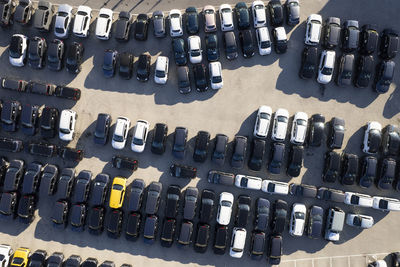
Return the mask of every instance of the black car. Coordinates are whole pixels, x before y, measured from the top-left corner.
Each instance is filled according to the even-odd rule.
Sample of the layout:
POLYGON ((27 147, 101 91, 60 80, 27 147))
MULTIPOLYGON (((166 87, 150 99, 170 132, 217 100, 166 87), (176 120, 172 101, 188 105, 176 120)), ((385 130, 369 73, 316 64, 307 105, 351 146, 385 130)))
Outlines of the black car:
POLYGON ((72 205, 70 213, 70 221, 72 228, 73 231, 81 232, 84 230, 86 217, 87 211, 86 205, 84 204, 76 204, 72 205))
POLYGON ((89 230, 89 234, 90 233, 94 235, 98 235, 102 233, 104 226, 105 208, 100 206, 96 206, 89 210, 87 218, 87 222, 89 230))
POLYGON ((199 92, 204 92, 208 90, 208 73, 204 64, 195 64, 193 67, 193 71, 196 89, 199 92))
POLYGON ((40 181, 40 190, 41 194, 49 195, 53 195, 56 188, 56 183, 58 179, 58 168, 56 165, 48 164, 44 167, 40 181))
POLYGON ((334 183, 339 176, 339 173, 341 169, 341 159, 340 155, 336 152, 332 151, 327 151, 324 157, 325 160, 324 167, 322 175, 322 180, 325 182, 334 183))
POLYGON ((366 156, 362 158, 361 162, 360 171, 359 182, 358 182, 361 187, 365 188, 369 188, 374 182, 377 176, 377 158, 373 156, 366 156))
POLYGON ((137 170, 138 166, 138 161, 131 158, 119 155, 115 155, 117 156, 113 156, 111 161, 114 168, 128 170, 133 171, 137 170))
POLYGON ((395 65, 394 61, 388 60, 384 61, 382 61, 376 66, 375 79, 374 77, 373 87, 377 93, 386 93, 389 89, 394 77, 395 65))
POLYGON ((338 70, 337 75, 335 81, 338 86, 340 86, 351 85, 353 72, 354 64, 355 59, 353 54, 342 54, 338 61, 338 70))
POLYGON ((257 139, 253 139, 252 146, 252 147, 248 164, 249 169, 256 171, 257 171, 261 170, 264 153, 266 144, 265 140, 257 139))
POLYGON ((235 227, 240 227, 245 228, 247 225, 248 218, 250 213, 250 209, 251 201, 250 197, 246 195, 241 195, 238 197, 237 206, 237 211, 235 219, 235 227))
POLYGON ((199 253, 204 253, 206 252, 210 236, 210 230, 211 228, 209 224, 203 223, 198 223, 197 230, 197 232, 194 243, 194 250, 199 253))
POLYGON ((185 43, 183 39, 181 38, 176 38, 172 40, 172 47, 173 49, 175 62, 177 66, 182 66, 187 64, 187 59, 186 55, 187 53, 185 43))
POLYGON ((191 81, 189 73, 189 69, 188 66, 178 66, 177 69, 178 88, 178 89, 181 94, 187 94, 191 92, 191 81))
POLYGON ((56 129, 58 122, 59 117, 59 113, 58 109, 50 107, 44 107, 42 111, 42 113, 40 123, 40 132, 42 137, 45 138, 52 138, 54 137, 56 133, 56 129))
POLYGON ((340 42, 341 32, 341 23, 340 18, 334 17, 328 17, 330 18, 326 19, 325 24, 323 28, 323 38, 322 36, 324 47, 328 49, 333 49, 337 46, 338 46, 340 42))
POLYGON ((168 131, 168 127, 166 124, 162 123, 158 123, 155 125, 153 138, 151 144, 151 149, 152 153, 158 154, 160 155, 164 153, 166 148, 166 144, 168 131))
POLYGON ((30 260, 28 267, 44 267, 46 258, 47 256, 47 252, 43 250, 37 250, 31 255, 30 260))
POLYGON ((146 14, 139 14, 137 17, 135 25, 135 32, 134 36, 136 40, 143 41, 147 40, 148 33, 149 19, 148 15, 146 14))
POLYGON ((1 194, 0 205, 0 216, 3 217, 8 217, 15 218, 18 200, 18 196, 17 192, 5 192, 1 194))
POLYGON ((209 183, 219 184, 226 185, 232 185, 234 184, 235 176, 233 173, 226 173, 226 172, 210 170, 208 173, 208 175, 207 179, 209 183))
POLYGON ((19 189, 22 178, 24 171, 24 161, 15 159, 11 160, 7 169, 4 179, 3 192, 16 191, 19 189))
POLYGON ((250 253, 251 259, 256 260, 260 260, 262 259, 265 248, 265 242, 266 236, 264 232, 259 232, 255 231, 253 232, 252 233, 251 240, 250 253))
POLYGON ((395 174, 396 166, 396 162, 394 159, 390 158, 385 158, 381 161, 379 169, 379 176, 377 180, 376 181, 377 187, 380 189, 387 190, 391 188, 395 179, 396 175, 395 174))
POLYGON ((318 48, 314 46, 306 46, 303 51, 302 56, 301 65, 299 73, 300 78, 305 79, 310 79, 315 77, 317 68, 318 54, 318 48))
POLYGON ((274 265, 279 265, 281 261, 282 252, 283 248, 283 241, 282 236, 278 235, 277 236, 275 235, 276 236, 271 236, 270 239, 268 247, 268 251, 267 253, 269 260, 269 264, 274 265))
POLYGON ((218 255, 221 255, 225 253, 227 245, 228 231, 228 226, 220 225, 217 224, 215 227, 214 239, 213 248, 214 253, 218 255))
POLYGON ((140 233, 141 215, 140 213, 136 212, 132 212, 128 214, 128 216, 127 221, 125 235, 126 233, 126 238, 129 240, 135 240, 139 237, 140 233))
POLYGON ((254 56, 255 52, 254 42, 254 38, 252 34, 251 30, 243 30, 239 32, 239 38, 242 50, 243 56, 246 58, 250 58, 250 57, 254 56))
POLYGON ((45 157, 49 157, 49 158, 54 156, 57 155, 58 148, 56 145, 48 143, 41 142, 35 143, 37 142, 30 142, 28 149, 28 150, 31 155, 35 155, 45 157))
POLYGON ((369 55, 374 53, 377 47, 379 36, 376 25, 375 25, 368 24, 363 26, 360 35, 360 53, 364 54, 365 55, 369 55))
POLYGON ((64 86, 57 86, 54 95, 58 97, 72 100, 77 101, 80 99, 81 95, 81 90, 77 88, 70 87, 64 86))
POLYGON ((340 149, 342 146, 344 137, 345 125, 345 120, 341 118, 337 117, 333 117, 329 125, 329 134, 327 140, 327 144, 328 148, 335 149, 340 149))
POLYGON ((187 138, 188 132, 187 128, 183 127, 176 127, 174 135, 174 139, 172 151, 173 156, 177 158, 183 159, 185 155, 187 138))
POLYGON ((285 145, 284 143, 274 142, 271 147, 270 158, 268 166, 268 171, 273 174, 278 174, 280 173, 284 158, 285 150, 285 145))
POLYGON ((211 221, 214 211, 215 195, 214 191, 206 189, 205 188, 202 192, 201 197, 200 209, 199 216, 199 221, 202 223, 208 223, 211 221))
POLYGON ((231 159, 231 166, 234 168, 239 169, 243 168, 247 150, 247 137, 241 136, 235 136, 233 153, 231 159))
POLYGON ((69 206, 67 201, 65 200, 58 200, 54 205, 52 211, 51 219, 53 223, 54 226, 57 227, 65 228, 67 223, 68 214, 69 206))
POLYGON ((130 28, 132 24, 133 20, 133 15, 126 11, 122 11, 119 13, 118 20, 114 23, 116 24, 115 29, 115 37, 117 41, 128 41, 129 39, 130 28))
POLYGON ((137 70, 137 80, 144 82, 148 80, 149 79, 150 71, 150 66, 151 56, 147 54, 143 54, 139 56, 137 70))
POLYGON ((400 265, 400 253, 398 252, 394 252, 390 254, 390 255, 392 262, 392 267, 399 267, 400 265))
POLYGON ((2 108, 1 113, 1 122, 2 130, 9 132, 13 132, 17 131, 18 127, 18 122, 21 112, 22 107, 19 101, 12 100, 14 101, 5 101, 2 108))
POLYGON ((45 1, 39 1, 38 6, 38 7, 35 11, 34 15, 33 26, 40 31, 49 31, 54 13, 55 12, 52 3, 45 1))
POLYGON ((280 0, 271 0, 268 4, 269 11, 270 13, 271 25, 275 27, 281 26, 283 23, 283 18, 284 20, 283 13, 283 8, 281 3, 280 0))
POLYGON ((320 238, 322 234, 323 225, 324 219, 324 209, 318 206, 312 206, 309 210, 308 218, 308 223, 306 229, 307 234, 309 238, 316 239, 320 238))
POLYGON ((192 242, 193 227, 193 223, 190 221, 183 221, 181 225, 179 233, 177 243, 178 241, 178 246, 182 248, 189 246, 192 242))
POLYGON ((39 184, 39 180, 42 172, 43 166, 41 163, 36 162, 32 162, 27 165, 25 172, 22 185, 21 194, 26 195, 35 194, 37 190, 37 188, 39 184))
POLYGON ((174 219, 168 218, 170 219, 164 219, 163 225, 162 228, 160 240, 161 244, 161 246, 166 247, 171 247, 175 238, 176 224, 176 220, 174 219))
POLYGON ((267 231, 269 222, 270 207, 270 203, 267 199, 263 198, 258 198, 256 202, 255 218, 254 223, 254 230, 263 232, 267 231))
POLYGON ((96 121, 96 125, 95 130, 93 135, 94 137, 94 142, 97 144, 105 145, 107 143, 109 134, 110 127, 112 119, 110 114, 103 113, 99 113, 96 121))
POLYGON ((358 21, 354 20, 348 20, 343 23, 342 43, 342 50, 345 52, 352 52, 357 50, 359 46, 359 36, 360 34, 359 25, 358 21))
MULTIPOLYGON (((81 266, 81 262, 82 260, 80 256, 76 255, 72 255, 67 259, 66 259, 63 265, 63 267, 79 267, 81 266)), ((48 267, 50 267, 49 265, 48 267)))
POLYGON ((61 172, 57 187, 57 198, 60 199, 67 199, 70 197, 73 185, 74 185, 75 177, 75 169, 71 168, 63 168, 61 172))
POLYGON ((0 157, 0 185, 2 185, 3 179, 7 169, 9 165, 8 159, 4 157, 0 157))
POLYGON ((87 201, 89 193, 92 175, 92 172, 87 170, 84 170, 80 171, 75 180, 74 191, 71 199, 72 203, 84 203, 87 201))
POLYGON ((13 152, 18 152, 22 151, 23 147, 23 143, 21 140, 8 138, 0 138, 0 151, 13 152))
POLYGON ((47 68, 53 71, 58 71, 62 69, 63 65, 64 58, 65 52, 65 45, 63 41, 58 39, 54 39, 48 44, 47 55, 47 68))
POLYGON ((62 267, 63 265, 64 255, 60 252, 56 252, 49 256, 46 263, 46 267, 62 267))
POLYGON ((289 155, 287 170, 287 175, 291 177, 298 177, 300 174, 303 163, 304 153, 304 147, 302 146, 296 146, 292 145, 290 150, 289 155))
POLYGON ((147 215, 149 215, 156 214, 158 210, 160 204, 160 200, 162 189, 162 183, 158 182, 152 182, 148 187, 146 202, 145 208, 144 210, 147 215))
POLYGON ((397 156, 398 153, 400 148, 400 131, 398 127, 392 124, 386 126, 383 130, 382 140, 381 147, 383 154, 393 156, 397 156))
POLYGON ((96 176, 92 184, 91 192, 89 202, 91 206, 100 206, 104 205, 109 190, 110 184, 110 178, 109 174, 101 173, 97 175, 96 176))
MULTIPOLYGON (((12 90, 21 92, 25 92, 27 88, 28 83, 27 81, 15 78, 7 77, 3 77, 5 78, 1 78, 1 87, 4 89, 12 90)), ((11 43, 10 48, 12 45, 11 43)))
POLYGON ((287 23, 290 26, 294 26, 300 23, 300 9, 299 2, 297 1, 287 1, 286 4, 287 23))
POLYGON ((183 219, 186 220, 193 220, 195 216, 197 207, 198 195, 198 189, 195 187, 188 187, 185 192, 183 207, 183 219))
POLYGON ((208 147, 210 140, 210 135, 208 132, 204 131, 199 131, 196 137, 196 140, 194 149, 193 158, 195 162, 203 162, 205 161, 207 157, 207 153, 208 147))
POLYGON ((317 194, 317 189, 316 187, 312 185, 303 184, 299 184, 292 183, 289 187, 289 194, 293 196, 301 197, 306 198, 315 198, 317 194))
POLYGON ((329 188, 323 187, 319 187, 318 190, 317 197, 315 198, 322 200, 335 202, 339 203, 343 203, 345 198, 345 195, 343 191, 329 188))
POLYGON ((219 61, 220 55, 219 47, 218 38, 216 34, 207 34, 205 40, 206 46, 206 50, 207 60, 211 62, 215 61, 219 61))
POLYGON ((367 55, 369 56, 360 55, 357 61, 354 81, 354 85, 357 87, 362 88, 368 87, 373 73, 374 64, 374 60, 372 55, 367 55))
POLYGON ((217 134, 215 138, 215 144, 213 152, 211 158, 213 162, 219 165, 223 165, 225 161, 227 145, 229 140, 227 136, 223 134, 217 134))
POLYGON ((226 58, 229 60, 232 60, 237 58, 238 56, 238 49, 235 35, 233 31, 228 31, 223 34, 223 40, 226 58))
POLYGON ((127 52, 122 52, 124 53, 121 53, 119 59, 120 57, 119 70, 119 75, 124 79, 129 79, 132 77, 133 67, 133 62, 134 58, 132 54, 127 52))
POLYGON ((5 27, 6 27, 13 23, 12 18, 13 13, 15 12, 16 6, 17 4, 15 0, 3 0, 1 1, 0 2, 0 11, 1 17, 0 22, 0 26, 5 27))
POLYGON ((358 175, 358 167, 359 169, 358 162, 358 156, 354 154, 344 153, 342 157, 341 183, 344 185, 353 185, 355 182, 358 175))
POLYGON ((181 195, 181 190, 180 186, 176 185, 170 185, 167 190, 166 203, 165 210, 165 214, 164 214, 166 218, 176 218, 179 206, 180 199, 181 195))
POLYGON ((238 2, 235 6, 235 12, 237 20, 238 29, 241 30, 245 30, 249 28, 250 28, 250 16, 248 8, 245 2, 238 2))
POLYGON ((19 4, 16 9, 14 15, 14 21, 23 25, 24 25, 28 24, 30 20, 34 9, 33 4, 31 0, 20 0, 19 3, 19 4))
POLYGON ((59 150, 59 156, 63 159, 67 161, 78 162, 80 162, 83 158, 83 150, 78 149, 74 148, 64 147, 59 150))
POLYGON ((27 87, 27 91, 31 93, 38 94, 46 95, 50 96, 54 94, 55 93, 56 85, 50 83, 46 83, 40 82, 30 81, 27 87))
POLYGON ((144 242, 148 244, 153 244, 155 241, 157 235, 158 229, 158 216, 156 215, 150 215, 146 217, 145 222, 143 233, 144 242))
POLYGON ((142 204, 145 187, 145 182, 141 179, 136 179, 132 182, 129 196, 129 200, 127 210, 130 212, 139 212, 142 204))
POLYGON ((388 59, 392 59, 396 56, 398 49, 399 38, 398 33, 391 29, 384 29, 381 36, 380 44, 380 48, 378 52, 379 56, 383 59, 388 60, 388 59))
POLYGON ((103 76, 107 78, 110 78, 114 76, 118 58, 118 53, 116 50, 108 49, 104 52, 103 66, 102 64, 103 74, 103 76))
POLYGON ((311 146, 317 147, 321 146, 323 139, 324 141, 325 133, 325 117, 321 114, 313 114, 311 118, 309 131, 308 136, 308 145, 311 146))
POLYGON ((76 74, 80 72, 81 70, 81 63, 83 62, 83 58, 84 48, 82 43, 73 42, 69 47, 66 60, 66 68, 68 72, 76 74))
POLYGON ((40 69, 44 67, 45 55, 47 48, 46 40, 42 37, 34 36, 36 37, 31 38, 29 42, 28 49, 28 62, 29 66, 35 69, 40 69))
POLYGON ((288 206, 287 202, 286 202, 282 200, 276 200, 274 204, 273 218, 271 223, 271 227, 272 233, 277 234, 282 234, 285 228, 287 219, 287 214, 288 206))
POLYGON ((112 238, 117 238, 120 236, 122 227, 123 217, 123 211, 118 209, 112 209, 108 215, 108 219, 106 222, 107 235, 112 238))
POLYGON ((194 7, 189 7, 185 9, 186 19, 186 28, 187 32, 189 35, 193 34, 197 34, 199 31, 199 21, 197 9, 194 7))

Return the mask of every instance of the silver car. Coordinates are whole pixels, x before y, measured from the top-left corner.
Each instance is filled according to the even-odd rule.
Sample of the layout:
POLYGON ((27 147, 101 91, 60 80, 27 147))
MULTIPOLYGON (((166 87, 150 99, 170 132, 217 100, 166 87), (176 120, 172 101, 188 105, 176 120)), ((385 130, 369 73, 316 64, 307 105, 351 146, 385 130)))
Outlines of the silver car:
POLYGON ((208 5, 203 8, 204 19, 205 25, 204 31, 207 32, 213 32, 217 31, 216 18, 216 12, 214 7, 210 5, 208 5))
POLYGON ((154 30, 154 36, 158 38, 161 38, 166 36, 165 23, 165 17, 162 11, 154 11, 152 15, 154 30))
POLYGON ((72 14, 72 6, 71 6, 67 4, 63 4, 59 6, 56 16, 55 23, 54 34, 59 38, 67 38, 68 36, 68 32, 72 19, 73 15, 72 14))

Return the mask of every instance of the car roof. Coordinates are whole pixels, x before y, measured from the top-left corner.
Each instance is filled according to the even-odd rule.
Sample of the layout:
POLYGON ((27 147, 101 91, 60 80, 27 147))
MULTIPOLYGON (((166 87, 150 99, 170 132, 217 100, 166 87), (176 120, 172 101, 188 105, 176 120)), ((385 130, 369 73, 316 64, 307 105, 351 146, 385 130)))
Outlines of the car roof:
POLYGON ((230 32, 225 32, 224 34, 224 38, 227 46, 237 45, 236 44, 236 40, 235 36, 233 32, 229 31, 230 32))
POLYGON ((274 29, 276 33, 276 36, 277 40, 287 40, 287 37, 286 32, 284 28, 285 27, 278 27, 274 28, 274 29))

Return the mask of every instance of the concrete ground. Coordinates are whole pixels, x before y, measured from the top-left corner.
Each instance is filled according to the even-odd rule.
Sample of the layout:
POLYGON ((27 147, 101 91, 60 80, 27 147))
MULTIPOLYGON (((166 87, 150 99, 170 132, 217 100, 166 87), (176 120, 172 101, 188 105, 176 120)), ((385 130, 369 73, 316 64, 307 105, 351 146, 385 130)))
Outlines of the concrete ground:
MULTIPOLYGON (((301 2, 301 24, 292 29, 286 27, 290 38, 288 52, 279 56, 274 52, 265 58, 258 55, 246 60, 240 55, 237 60, 229 62, 222 56, 224 87, 217 92, 198 93, 194 91, 188 95, 180 95, 177 91, 177 81, 169 37, 160 40, 153 38, 151 26, 148 41, 140 42, 133 40, 127 43, 118 43, 113 39, 105 42, 97 40, 94 36, 95 23, 91 24, 92 36, 83 42, 85 47, 85 59, 81 73, 75 77, 64 70, 56 74, 47 70, 33 70, 26 66, 20 69, 14 68, 9 64, 7 48, 11 34, 21 32, 29 36, 42 35, 48 40, 54 38, 53 34, 38 34, 32 27, 22 28, 16 24, 12 29, 0 31, 0 52, 1 76, 13 76, 28 80, 39 80, 79 87, 82 91, 82 99, 77 103, 52 97, 26 94, 2 90, 0 96, 1 100, 16 99, 23 103, 55 106, 60 109, 71 108, 79 113, 77 125, 78 135, 71 144, 85 150, 84 160, 76 166, 77 171, 88 169, 94 173, 107 172, 112 176, 121 175, 129 179, 142 178, 148 184, 152 181, 161 181, 164 187, 162 199, 169 184, 212 189, 218 194, 223 191, 233 192, 236 199, 239 194, 250 194, 254 203, 257 197, 267 197, 271 202, 278 198, 259 192, 249 192, 230 187, 208 184, 206 178, 208 170, 217 168, 208 160, 203 164, 195 164, 192 160, 194 137, 199 130, 208 130, 213 137, 218 133, 225 133, 232 141, 235 134, 251 136, 257 108, 261 105, 270 105, 274 111, 280 107, 288 109, 292 115, 297 111, 303 111, 309 114, 322 113, 328 120, 335 115, 346 119, 346 132, 343 150, 362 156, 360 148, 364 125, 371 120, 379 121, 383 125, 399 123, 398 116, 400 110, 399 91, 396 86, 400 81, 396 71, 395 79, 388 93, 379 96, 369 88, 360 89, 352 87, 340 88, 330 83, 322 93, 316 81, 303 81, 298 78, 298 73, 305 29, 304 21, 310 13, 319 13, 325 18, 336 15, 342 19, 358 19, 360 24, 377 23, 379 31, 391 26, 398 30, 398 12, 400 3, 394 0, 377 2, 370 0, 361 1, 331 0, 306 1, 301 2), (170 133, 167 151, 163 156, 152 155, 148 146, 143 154, 135 154, 127 147, 121 152, 114 151, 109 143, 106 147, 94 146, 92 139, 95 121, 99 112, 109 112, 115 120, 120 115, 127 116, 134 122, 138 119, 147 119, 153 125, 158 122, 168 123, 170 133), (101 68, 103 51, 108 48, 133 52, 136 57, 145 51, 151 54, 153 65, 158 55, 167 55, 171 59, 169 80, 166 86, 156 85, 152 80, 143 84, 134 79, 126 81, 117 77, 107 80, 102 77, 101 68), (168 173, 169 164, 177 161, 171 155, 172 133, 176 126, 186 126, 189 131, 189 146, 184 163, 198 167, 198 178, 188 181, 171 178, 168 173), (109 162, 113 154, 121 154, 139 159, 139 170, 132 174, 112 169, 109 162)), ((169 249, 162 248, 158 242, 150 247, 141 241, 129 242, 123 236, 117 240, 109 239, 105 233, 100 236, 92 236, 86 231, 79 235, 68 228, 62 232, 51 227, 50 214, 55 198, 41 197, 37 217, 33 223, 28 226, 16 222, 3 224, 0 228, 0 241, 16 247, 23 246, 33 249, 45 249, 49 253, 60 251, 67 257, 78 253, 82 258, 95 257, 100 261, 112 260, 118 265, 129 263, 135 266, 176 266, 191 265, 227 266, 232 265, 258 266, 261 262, 253 262, 247 255, 238 260, 230 257, 214 255, 210 249, 203 255, 195 253, 192 248, 184 252, 175 246, 169 249)), ((292 266, 294 260, 299 259, 298 266, 312 266, 299 261, 311 258, 322 258, 314 262, 314 266, 325 266, 325 257, 383 253, 400 250, 396 226, 400 218, 398 213, 384 213, 369 209, 348 208, 343 204, 337 204, 345 210, 372 215, 377 223, 372 229, 362 231, 345 226, 339 245, 320 240, 310 240, 306 237, 294 238, 284 233, 283 266, 292 266)), ((266 158, 262 171, 256 172, 244 169, 239 172, 283 181, 299 182, 321 186, 323 155, 327 148, 323 146, 317 149, 307 148, 302 175, 292 180, 284 174, 273 176, 266 172, 266 158)), ((216 0, 195 2, 181 0, 117 1, 104 1, 105 6, 117 11, 128 10, 134 13, 151 12, 158 9, 167 11, 173 8, 183 9, 194 4, 199 7, 209 4, 217 6, 222 3, 216 0)), ((378 191, 374 188, 363 190, 356 186, 342 186, 338 183, 328 186, 348 191, 364 192, 373 195, 399 197, 398 193, 378 191)), ((316 200, 298 199, 289 196, 282 198, 290 204, 303 201, 307 206, 320 205, 326 208, 334 204, 316 200)), ((35 158, 25 153, 5 154, 10 159, 21 158, 28 162, 39 160, 45 163, 47 159, 35 158)), ((102 2, 93 0, 74 0, 69 3, 75 6, 85 4, 97 9, 103 6, 102 2)), ((343 266, 348 261, 348 257, 329 260, 331 266, 343 266)), ((39 136, 30 139, 23 136, 21 132, 12 135, 1 131, 1 136, 12 136, 27 140, 39 140, 39 136)), ((69 167, 74 165, 52 158, 48 163, 55 163, 62 167, 69 167)), ((364 266, 365 260, 356 261, 348 266, 364 266)), ((220 170, 232 171, 227 162, 220 170)), ((165 203, 161 204, 160 210, 162 215, 165 203)), ((62 144, 56 137, 52 142, 62 144)), ((78 39, 72 36, 67 43, 78 39)), ((252 229, 250 218, 248 232, 252 229)), ((246 245, 247 254, 249 247, 249 239, 246 245)), ((395 61, 400 64, 398 56, 395 61)))

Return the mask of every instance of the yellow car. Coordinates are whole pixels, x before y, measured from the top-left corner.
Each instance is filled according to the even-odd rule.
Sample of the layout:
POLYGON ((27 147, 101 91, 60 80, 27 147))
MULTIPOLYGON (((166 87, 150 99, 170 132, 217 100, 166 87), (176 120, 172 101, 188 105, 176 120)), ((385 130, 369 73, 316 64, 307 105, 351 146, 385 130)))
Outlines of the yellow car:
POLYGON ((24 248, 22 247, 20 248, 19 248, 15 251, 11 264, 12 267, 23 267, 27 266, 28 260, 28 259, 30 256, 30 251, 28 248, 24 248))
POLYGON ((112 208, 116 209, 121 208, 123 203, 126 187, 126 178, 122 177, 115 177, 113 181, 112 188, 110 196, 109 203, 110 208, 112 208))

